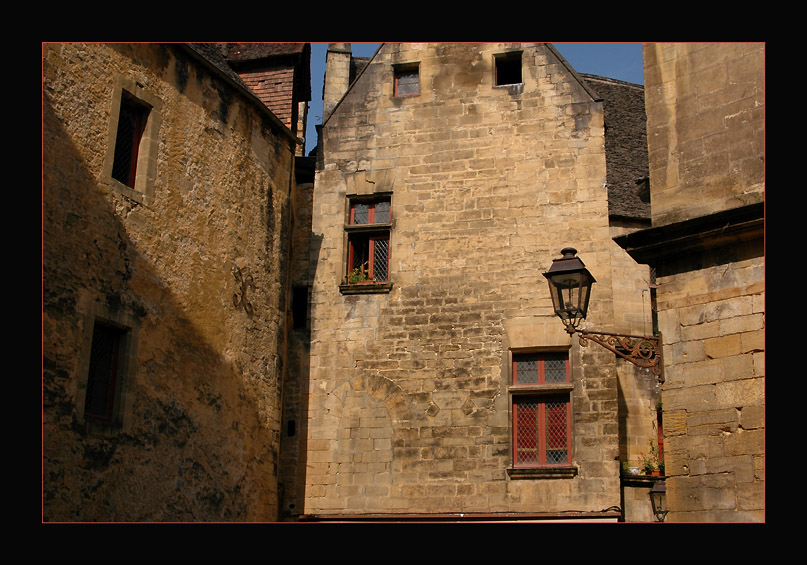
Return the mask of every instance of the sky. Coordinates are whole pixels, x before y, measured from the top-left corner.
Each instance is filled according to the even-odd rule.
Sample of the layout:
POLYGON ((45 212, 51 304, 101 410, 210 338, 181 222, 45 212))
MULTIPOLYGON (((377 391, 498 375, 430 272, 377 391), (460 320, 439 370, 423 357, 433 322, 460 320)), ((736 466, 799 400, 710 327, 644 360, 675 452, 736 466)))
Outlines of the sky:
MULTIPOLYGON (((577 72, 597 75, 643 85, 642 43, 626 43, 612 42, 604 43, 584 42, 566 43, 552 43, 555 47, 577 72)), ((315 147, 317 138, 315 126, 322 123, 322 94, 326 52, 328 43, 311 43, 311 75, 312 99, 310 103, 306 136, 306 154, 315 147)), ((358 42, 351 44, 353 55, 360 57, 371 57, 382 43, 366 43, 358 42)))

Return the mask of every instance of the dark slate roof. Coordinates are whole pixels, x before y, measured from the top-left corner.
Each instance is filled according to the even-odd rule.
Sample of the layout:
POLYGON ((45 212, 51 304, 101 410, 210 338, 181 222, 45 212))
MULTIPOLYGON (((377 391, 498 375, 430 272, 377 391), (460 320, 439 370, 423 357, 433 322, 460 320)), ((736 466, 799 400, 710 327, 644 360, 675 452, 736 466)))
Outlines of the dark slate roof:
POLYGON ((649 176, 649 168, 646 131, 646 118, 643 86, 614 79, 581 73, 580 75, 596 92, 603 100, 605 123, 605 137, 609 212, 612 217, 646 220, 650 220, 650 206, 647 180, 649 176))
POLYGON ((248 89, 238 75, 227 62, 226 57, 226 50, 222 44, 212 43, 185 43, 184 46, 203 58, 208 63, 212 65, 221 73, 241 87, 248 89))
POLYGON ((294 56, 303 55, 306 49, 307 43, 224 43, 227 54, 227 59, 232 62, 237 62, 252 61, 283 56, 294 56))

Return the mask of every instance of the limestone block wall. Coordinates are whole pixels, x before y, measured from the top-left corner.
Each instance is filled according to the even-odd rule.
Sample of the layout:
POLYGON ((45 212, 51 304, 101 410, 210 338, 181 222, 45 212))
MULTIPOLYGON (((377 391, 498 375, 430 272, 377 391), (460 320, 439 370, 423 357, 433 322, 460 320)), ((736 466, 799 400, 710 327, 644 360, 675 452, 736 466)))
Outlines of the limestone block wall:
MULTIPOLYGON (((669 254, 660 260, 658 306, 664 348, 666 381, 663 392, 669 521, 764 521, 764 381, 765 375, 764 352, 764 244, 761 236, 730 239, 713 246, 709 237, 687 254, 669 254)), ((665 226, 677 221, 727 211, 764 200, 764 44, 730 43, 688 43, 684 44, 649 44, 644 47, 653 226, 665 226)))
POLYGON ((277 519, 277 474, 286 300, 288 201, 294 147, 290 137, 233 86, 177 45, 135 44, 45 44, 43 52, 43 519, 49 521, 193 521, 270 520, 277 519), (106 168, 122 89, 152 107, 148 119, 157 118, 150 137, 148 195, 112 180, 106 168), (93 423, 83 413, 93 328, 98 319, 125 329, 125 370, 119 373, 120 398, 113 424, 93 423))
POLYGON ((652 213, 654 226, 705 215, 717 211, 762 201, 764 188, 765 60, 764 43, 687 43, 645 44, 643 51, 645 67, 645 84, 649 157, 651 162, 652 213))
MULTIPOLYGON (((619 380, 620 461, 634 468, 640 468, 642 457, 650 454, 653 448, 659 449, 659 441, 657 408, 661 402, 661 386, 657 378, 650 370, 637 367, 626 361, 619 360, 616 365, 619 380)), ((654 334, 653 316, 651 299, 654 283, 648 266, 638 264, 615 243, 611 249, 611 261, 613 270, 614 323, 614 332, 640 336, 654 334)), ((616 236, 630 229, 625 226, 615 226, 612 221, 611 236, 616 236)))
POLYGON ((309 514, 485 512, 596 512, 619 505, 617 380, 613 355, 595 345, 584 349, 568 337, 552 310, 543 273, 564 246, 573 245, 597 279, 589 319, 599 330, 614 331, 612 244, 609 234, 602 107, 544 44, 499 44, 385 44, 322 128, 323 165, 316 173, 312 235, 321 241, 314 258, 305 512, 309 514), (573 472, 561 477, 513 478, 509 386, 511 353, 545 348, 568 352, 572 369, 573 472), (390 282, 387 292, 352 294, 339 291, 346 278, 346 223, 349 196, 391 193, 390 282), (505 86, 494 86, 494 55, 510 51, 522 52, 522 82, 505 86), (419 91, 417 95, 394 97, 394 70, 398 64, 418 65, 419 91))
POLYGON ((659 299, 660 321, 665 341, 665 356, 672 356, 675 363, 665 367, 666 382, 663 391, 665 445, 667 457, 668 493, 671 521, 764 521, 765 424, 765 368, 764 259, 761 255, 731 264, 715 264, 701 271, 660 279, 665 291, 659 299))

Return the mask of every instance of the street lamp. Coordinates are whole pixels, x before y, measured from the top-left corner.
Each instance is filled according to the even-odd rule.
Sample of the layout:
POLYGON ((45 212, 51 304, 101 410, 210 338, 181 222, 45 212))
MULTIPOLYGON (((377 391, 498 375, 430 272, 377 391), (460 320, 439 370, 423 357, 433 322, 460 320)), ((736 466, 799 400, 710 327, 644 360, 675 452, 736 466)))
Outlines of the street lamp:
POLYGON ((664 480, 656 480, 650 492, 651 503, 655 517, 660 522, 664 522, 668 512, 666 504, 666 485, 664 480))
POLYGON ((547 279, 555 313, 560 317, 570 335, 578 333, 580 346, 587 346, 589 340, 594 341, 637 366, 650 369, 660 382, 664 383, 661 342, 660 336, 636 336, 603 332, 590 331, 586 329, 578 330, 580 323, 586 318, 591 288, 595 280, 582 261, 576 256, 577 250, 570 247, 561 250, 562 257, 554 260, 549 270, 543 274, 547 279))

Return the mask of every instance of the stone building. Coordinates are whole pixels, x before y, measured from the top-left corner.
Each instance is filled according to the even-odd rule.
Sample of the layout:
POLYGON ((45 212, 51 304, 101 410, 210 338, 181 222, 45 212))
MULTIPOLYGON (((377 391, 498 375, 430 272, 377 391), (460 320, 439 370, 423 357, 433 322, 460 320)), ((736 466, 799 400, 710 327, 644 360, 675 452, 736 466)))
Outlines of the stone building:
POLYGON ((648 482, 631 484, 619 473, 653 450, 666 452, 671 520, 752 520, 760 518, 763 481, 762 410, 764 291, 760 233, 762 193, 759 50, 731 43, 714 52, 697 46, 647 46, 646 87, 578 73, 548 43, 384 44, 372 59, 352 58, 349 44, 330 44, 324 90, 324 114, 316 156, 302 157, 309 91, 308 44, 224 44, 45 44, 43 57, 43 519, 51 521, 217 521, 466 519, 499 520, 649 520, 648 482), (544 273, 567 246, 574 247, 596 279, 587 324, 597 330, 644 336, 663 329, 666 385, 600 347, 570 338, 553 312, 544 273), (719 113, 691 113, 710 104, 730 108, 723 117, 735 144, 723 155, 719 113), (644 107, 646 89, 651 159, 648 170, 644 107))
POLYGON ((283 123, 227 65, 225 46, 176 44, 58 44, 43 44, 43 521, 269 521, 277 519, 281 399, 289 330, 291 204, 295 199, 295 155, 300 144, 291 122, 283 123))
MULTIPOLYGON (((596 77, 582 78, 550 45, 529 43, 439 44, 384 44, 351 82, 349 44, 332 45, 326 74, 324 107, 313 193, 309 356, 298 442, 305 443, 305 471, 298 469, 293 512, 308 520, 437 518, 615 520, 621 515, 620 458, 635 450, 625 441, 619 382, 631 380, 631 401, 651 406, 655 383, 635 384, 645 376, 621 367, 611 352, 572 340, 554 314, 543 274, 565 246, 575 247, 597 280, 588 321, 599 330, 629 333, 647 329, 649 272, 613 243, 612 236, 647 225, 646 213, 609 207, 609 193, 625 191, 625 179, 608 180, 606 120, 596 77)), ((640 185, 632 178, 634 204, 641 204, 640 185)), ((617 83, 600 79, 603 89, 617 83)))
POLYGON ((677 44, 645 44, 644 52, 652 227, 616 238, 618 243, 638 261, 656 269, 659 325, 663 335, 665 383, 662 391, 669 521, 754 522, 765 520, 765 447, 764 443, 765 373, 764 189, 765 185, 765 46, 761 43, 685 43, 677 44))

